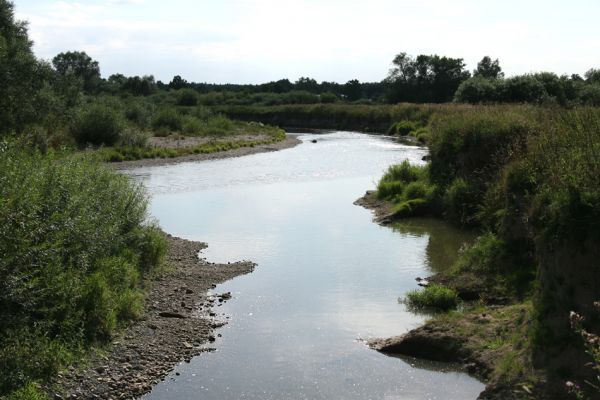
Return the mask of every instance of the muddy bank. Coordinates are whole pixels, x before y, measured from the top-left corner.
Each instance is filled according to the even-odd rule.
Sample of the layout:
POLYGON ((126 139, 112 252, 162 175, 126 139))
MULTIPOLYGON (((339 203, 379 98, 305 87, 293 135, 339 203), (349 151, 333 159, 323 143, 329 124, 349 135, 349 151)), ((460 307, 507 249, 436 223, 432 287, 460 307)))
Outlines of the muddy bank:
MULTIPOLYGON (((154 166, 174 164, 185 162, 190 162, 210 160, 226 158, 239 157, 252 154, 281 150, 294 147, 302 142, 294 135, 289 135, 283 140, 278 142, 267 144, 257 145, 253 147, 242 147, 230 150, 205 154, 192 154, 184 156, 171 158, 165 158, 143 159, 132 161, 113 162, 105 164, 117 170, 150 166, 154 166)), ((183 142, 182 146, 186 145, 191 146, 198 143, 188 143, 192 138, 187 138, 188 142, 183 142)), ((159 147, 163 147, 168 146, 162 142, 159 147)))
POLYGON ((167 262, 171 269, 159 278, 148 283, 149 289, 145 304, 146 314, 114 339, 109 347, 91 358, 85 367, 71 368, 59 375, 52 391, 56 398, 89 399, 128 399, 138 397, 150 391, 155 384, 164 379, 178 362, 187 361, 203 352, 212 350, 206 345, 215 340, 215 329, 223 325, 226 317, 219 313, 219 306, 232 297, 230 293, 207 294, 218 284, 253 270, 254 264, 246 261, 228 264, 213 264, 198 258, 198 252, 207 246, 203 243, 189 241, 167 235, 169 247, 167 262))
POLYGON ((364 196, 356 200, 353 204, 357 205, 372 211, 373 213, 373 221, 378 224, 384 226, 390 225, 394 221, 393 205, 387 201, 377 199, 375 190, 368 190, 364 196))

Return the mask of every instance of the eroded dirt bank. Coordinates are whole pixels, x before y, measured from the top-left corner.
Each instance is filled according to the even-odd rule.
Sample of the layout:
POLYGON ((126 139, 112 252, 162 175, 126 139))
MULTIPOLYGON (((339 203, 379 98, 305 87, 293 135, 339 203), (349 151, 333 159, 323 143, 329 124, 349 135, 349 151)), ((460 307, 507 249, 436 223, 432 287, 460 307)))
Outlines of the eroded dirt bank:
POLYGON ((92 357, 84 368, 72 368, 59 376, 52 394, 57 398, 88 399, 127 399, 136 398, 150 391, 155 384, 164 379, 178 362, 187 361, 205 351, 211 351, 206 345, 215 340, 215 329, 222 325, 224 316, 219 314, 219 305, 231 298, 231 293, 217 293, 209 296, 207 292, 218 284, 240 275, 253 271, 254 264, 246 261, 227 264, 213 264, 198 258, 198 252, 207 246, 203 243, 190 241, 167 235, 168 245, 167 262, 171 269, 161 277, 149 282, 149 289, 145 304, 146 312, 143 317, 114 338, 107 351, 92 357))

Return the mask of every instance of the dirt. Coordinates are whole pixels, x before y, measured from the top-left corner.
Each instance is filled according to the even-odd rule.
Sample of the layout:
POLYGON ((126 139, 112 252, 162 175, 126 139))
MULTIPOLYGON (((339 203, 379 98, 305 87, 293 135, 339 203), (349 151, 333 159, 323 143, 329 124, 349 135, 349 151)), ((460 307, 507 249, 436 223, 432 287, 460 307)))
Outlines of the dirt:
MULTIPOLYGON (((169 158, 164 158, 144 159, 132 161, 112 162, 106 164, 117 170, 150 166, 154 166, 174 164, 185 162, 193 162, 243 156, 253 154, 281 150, 294 147, 302 142, 295 136, 288 134, 284 140, 277 142, 268 144, 256 145, 253 147, 242 147, 225 151, 205 154, 192 154, 179 157, 169 158)), ((151 139, 151 145, 155 147, 193 147, 208 141, 207 139, 195 137, 183 137, 180 139, 155 137, 151 139)), ((255 136, 236 136, 235 138, 239 140, 250 141, 267 140, 264 135, 255 136)))
POLYGON ((370 190, 366 191, 365 195, 354 202, 355 205, 361 206, 372 211, 374 216, 373 221, 378 224, 383 226, 387 226, 394 222, 394 214, 392 210, 393 206, 389 201, 381 200, 377 199, 376 195, 376 191, 370 190))
POLYGON ((231 298, 231 293, 208 294, 219 284, 240 275, 252 272, 255 265, 246 261, 227 264, 213 264, 198 257, 198 252, 208 246, 203 243, 190 241, 167 235, 169 247, 167 258, 168 272, 148 283, 148 293, 145 303, 146 312, 143 317, 124 330, 109 346, 87 361, 85 366, 73 367, 59 375, 53 386, 52 394, 57 398, 86 399, 126 399, 137 398, 148 392, 171 372, 177 363, 190 361, 192 357, 213 349, 206 346, 215 340, 215 329, 225 324, 227 317, 218 312, 218 307, 231 298))

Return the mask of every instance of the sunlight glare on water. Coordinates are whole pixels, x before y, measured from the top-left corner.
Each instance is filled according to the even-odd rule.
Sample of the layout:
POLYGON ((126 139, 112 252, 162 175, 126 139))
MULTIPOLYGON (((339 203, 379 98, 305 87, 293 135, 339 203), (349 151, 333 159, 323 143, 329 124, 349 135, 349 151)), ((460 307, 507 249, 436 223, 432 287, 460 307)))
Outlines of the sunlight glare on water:
POLYGON ((215 311, 230 316, 229 324, 219 331, 222 335, 214 345, 218 350, 195 358, 188 364, 182 364, 145 398, 152 399, 473 399, 484 389, 482 383, 449 365, 387 356, 367 348, 361 340, 401 334, 423 323, 426 317, 409 312, 399 300, 407 290, 417 288, 415 278, 429 276, 435 269, 447 267, 462 244, 472 239, 470 234, 455 230, 441 222, 424 219, 408 221, 392 228, 375 225, 370 212, 352 203, 368 189, 372 189, 388 165, 405 160, 419 164, 427 150, 401 145, 386 138, 348 132, 301 136, 302 144, 292 149, 237 158, 136 169, 128 172, 145 185, 152 197, 151 212, 165 231, 180 237, 207 242, 210 247, 201 255, 212 261, 252 260, 258 264, 255 272, 218 286, 215 293, 231 291, 234 298, 215 311))

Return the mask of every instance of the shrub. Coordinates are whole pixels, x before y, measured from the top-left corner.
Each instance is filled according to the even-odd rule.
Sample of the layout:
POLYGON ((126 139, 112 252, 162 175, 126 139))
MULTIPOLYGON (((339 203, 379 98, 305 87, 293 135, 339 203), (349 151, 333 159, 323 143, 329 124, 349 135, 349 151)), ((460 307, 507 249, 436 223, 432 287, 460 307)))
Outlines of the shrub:
POLYGON ((377 197, 380 199, 393 199, 402 195, 404 191, 405 183, 398 181, 394 181, 388 182, 381 180, 377 187, 377 197))
POLYGON ((199 101, 199 95, 195 90, 191 89, 180 89, 177 93, 177 105, 184 106, 196 106, 199 101))
POLYGON ((158 112, 154 118, 152 122, 152 127, 156 130, 162 128, 166 128, 172 131, 180 131, 182 128, 182 118, 177 112, 174 108, 167 108, 158 112))
POLYGON ((456 178, 448 188, 444 196, 443 203, 446 218, 452 222, 459 225, 472 225, 476 223, 476 213, 477 213, 480 200, 475 190, 462 178, 456 178))
POLYGON ((235 134, 235 125, 233 121, 226 117, 222 115, 217 115, 209 119, 203 131, 203 134, 208 135, 212 135, 217 136, 235 134))
POLYGON ((150 124, 151 117, 152 113, 148 106, 140 104, 140 102, 136 102, 131 104, 126 108, 125 112, 125 116, 127 120, 133 123, 140 128, 147 128, 150 124))
POLYGON ((417 129, 417 124, 414 122, 405 120, 396 123, 392 125, 387 133, 393 135, 405 136, 409 134, 417 129))
POLYGON ((338 98, 334 93, 330 92, 325 92, 320 95, 320 102, 323 103, 334 103, 339 100, 338 99, 338 98))
POLYGON ((22 150, 11 144, 1 150, 0 165, 0 287, 0 367, 0 396, 12 391, 31 381, 53 374, 80 348, 90 341, 110 336, 119 322, 137 315, 141 311, 142 299, 139 276, 152 270, 164 254, 164 240, 155 228, 146 228, 147 199, 140 186, 134 185, 125 177, 79 157, 58 158, 51 153, 47 156, 22 150))
POLYGON ((430 284, 430 285, 421 290, 417 290, 409 291, 406 295, 406 302, 409 307, 417 309, 434 309, 446 311, 456 307, 458 303, 458 297, 457 292, 452 289, 436 284, 430 284))
POLYGON ((123 128, 123 122, 120 115, 113 109, 105 105, 100 104, 93 105, 88 109, 80 113, 76 118, 72 126, 71 131, 78 144, 83 145, 88 144, 99 145, 103 144, 108 145, 112 145, 116 143, 123 128))
POLYGON ((149 137, 146 133, 140 130, 136 129, 129 128, 122 131, 119 138, 119 145, 123 146, 132 147, 146 147, 149 137))
POLYGON ((390 166, 384 175, 380 180, 384 182, 399 181, 407 184, 408 183, 413 182, 419 179, 424 173, 424 167, 415 166, 411 165, 407 159, 400 164, 390 166))
POLYGON ((499 90, 500 86, 498 80, 485 78, 483 77, 477 76, 462 82, 455 93, 455 101, 473 104, 491 102, 497 101, 500 95, 499 90))
POLYGON ((193 136, 200 135, 202 132, 205 126, 200 120, 194 117, 185 117, 182 127, 182 133, 186 135, 193 136))

